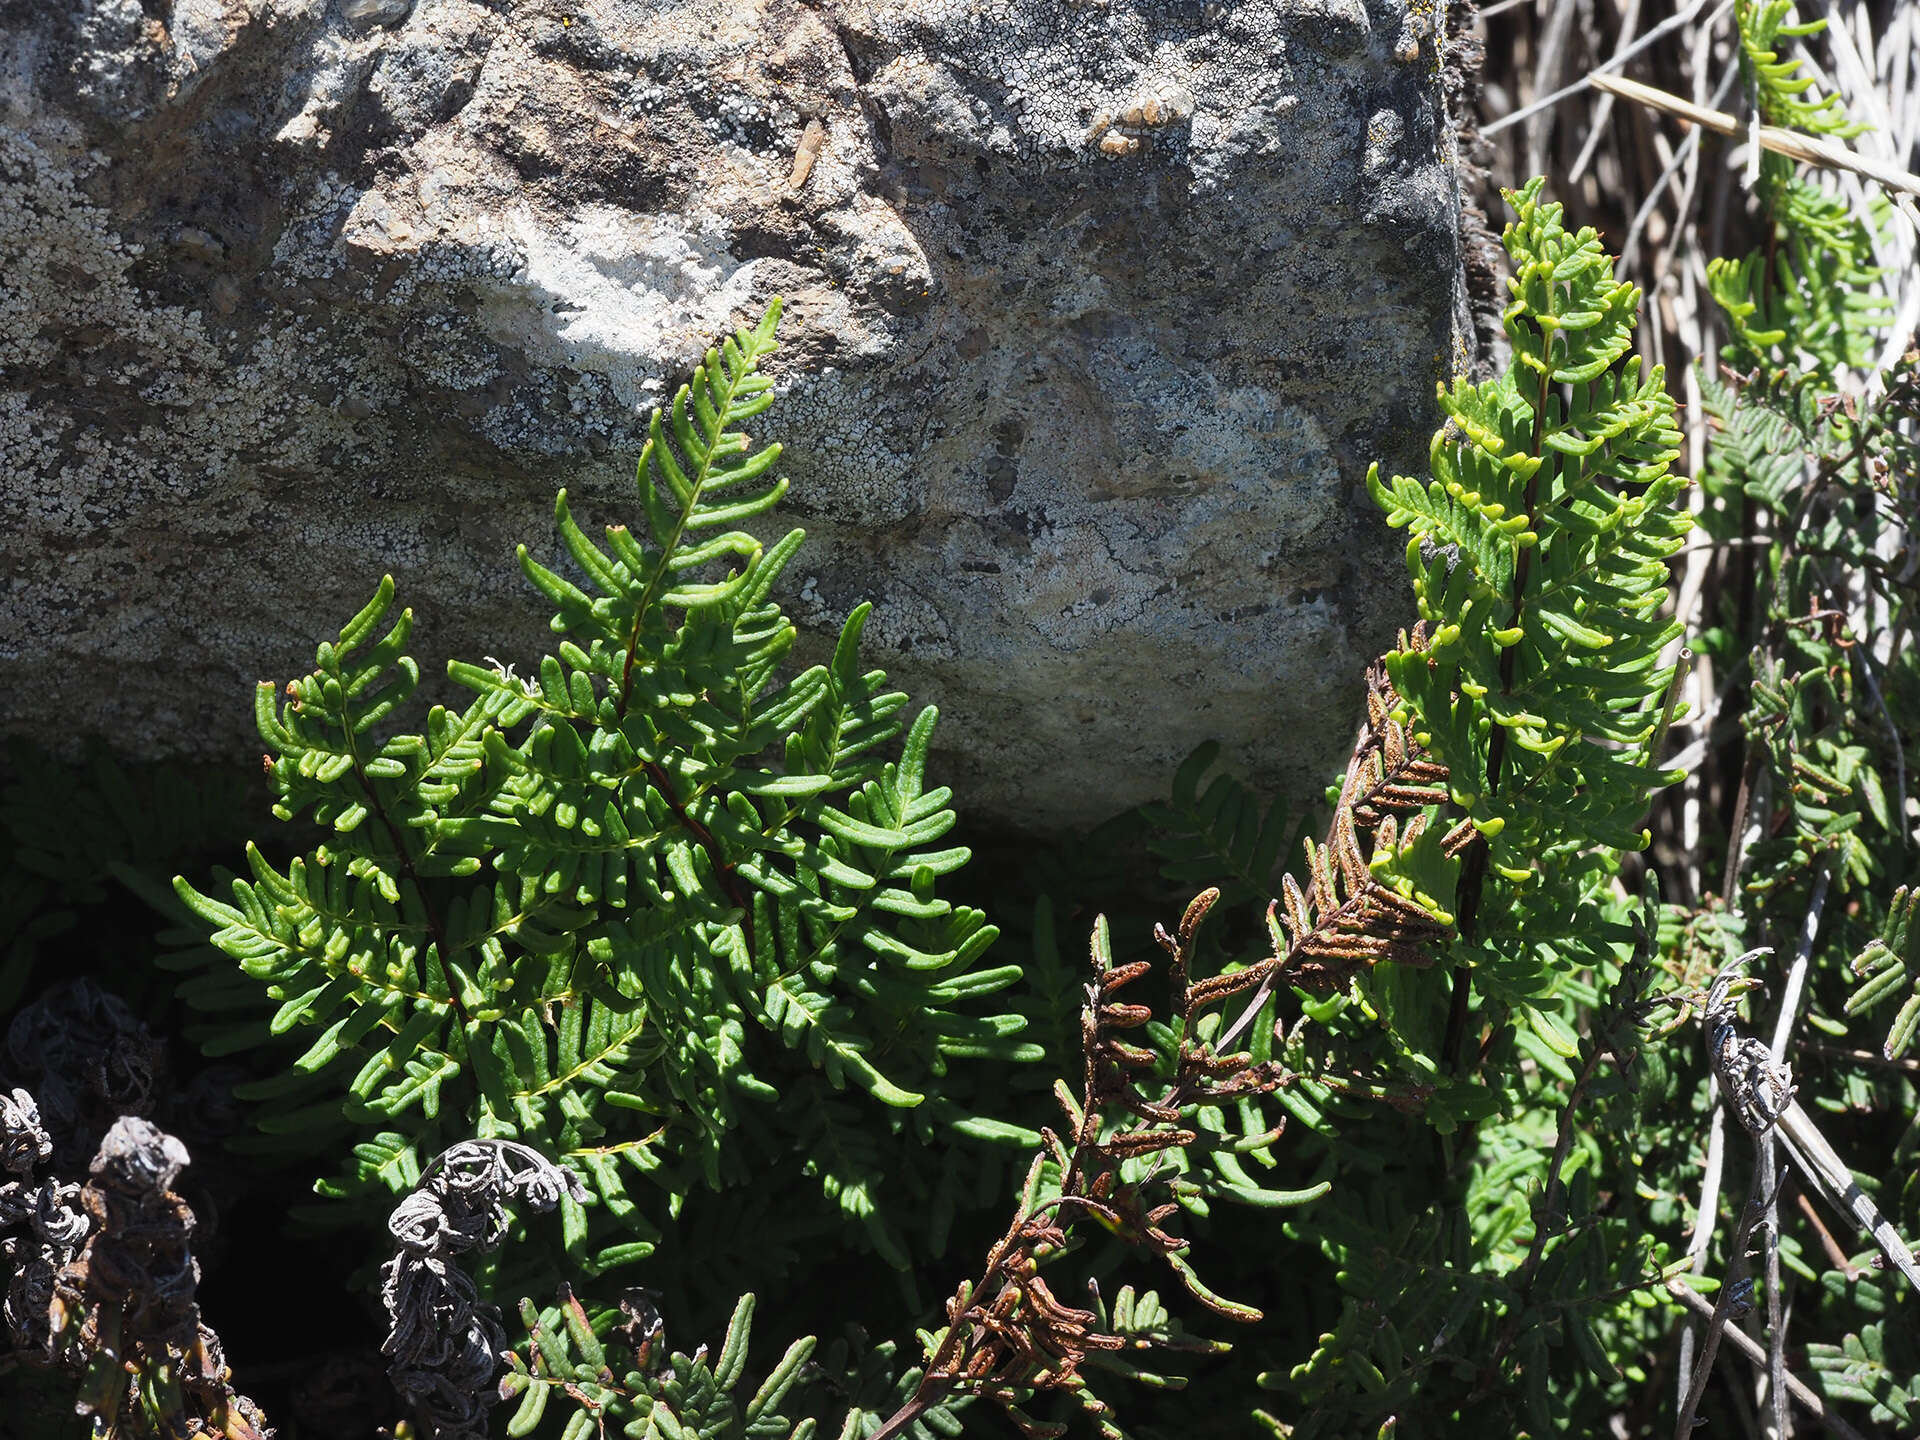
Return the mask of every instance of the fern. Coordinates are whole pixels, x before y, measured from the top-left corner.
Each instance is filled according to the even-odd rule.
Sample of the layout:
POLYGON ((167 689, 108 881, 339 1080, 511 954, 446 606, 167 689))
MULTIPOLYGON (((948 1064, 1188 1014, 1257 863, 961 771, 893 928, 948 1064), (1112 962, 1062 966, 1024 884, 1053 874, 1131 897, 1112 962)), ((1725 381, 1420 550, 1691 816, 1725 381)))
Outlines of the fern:
POLYGON ((1795 674, 1778 659, 1756 649, 1749 710, 1741 718, 1750 742, 1763 754, 1779 784, 1787 822, 1752 846, 1754 873, 1746 888, 1756 897, 1800 888, 1810 873, 1831 864, 1843 887, 1867 885, 1880 868, 1864 827, 1869 818, 1883 831, 1892 830, 1892 818, 1883 785, 1866 746, 1853 740, 1834 719, 1854 709, 1849 685, 1827 666, 1810 667, 1795 674))
POLYGON ((1506 375, 1482 385, 1457 384, 1440 392, 1449 423, 1432 443, 1432 479, 1369 477, 1390 524, 1411 532, 1406 554, 1427 643, 1406 643, 1386 661, 1412 737, 1449 771, 1449 798, 1481 837, 1462 863, 1457 902, 1463 941, 1453 952, 1491 998, 1526 1005, 1581 953, 1600 956, 1618 931, 1592 927, 1590 897, 1620 853, 1647 843, 1639 823, 1653 791, 1670 778, 1656 768, 1649 748, 1662 727, 1672 670, 1660 658, 1680 628, 1660 613, 1667 597, 1668 559, 1683 543, 1689 521, 1679 502, 1685 481, 1669 472, 1679 441, 1662 373, 1628 357, 1639 292, 1616 279, 1593 231, 1570 234, 1536 182, 1509 198, 1517 217, 1504 236, 1515 269, 1504 323, 1515 355, 1506 375), (1496 935, 1477 923, 1482 913, 1500 917, 1496 935), (1566 946, 1549 968, 1541 947, 1566 946))
POLYGON ((1914 923, 1920 916, 1920 888, 1902 887, 1893 893, 1882 929, 1852 961, 1851 970, 1860 983, 1844 1004, 1848 1016, 1870 1012, 1890 999, 1901 999, 1883 1043, 1882 1054, 1888 1060, 1898 1059, 1912 1046, 1916 1031, 1920 1029, 1920 927, 1914 923))
MULTIPOLYGON (((1907 1234, 1916 1222, 1911 1087, 1897 1067, 1920 1015, 1913 989, 1911 839, 1906 764, 1916 730, 1911 650, 1899 638, 1914 614, 1911 567, 1885 562, 1911 545, 1913 358, 1864 386, 1856 373, 1886 345, 1892 282, 1876 265, 1875 241, 1888 213, 1883 199, 1855 208, 1770 154, 1759 162, 1764 251, 1709 264, 1710 289, 1729 323, 1722 378, 1700 375, 1712 429, 1704 474, 1705 524, 1716 538, 1750 546, 1758 595, 1726 595, 1705 640, 1722 660, 1747 667, 1746 695, 1732 698, 1741 745, 1726 757, 1728 845, 1722 891, 1737 913, 1719 917, 1728 933, 1770 939, 1793 965, 1793 1012, 1780 1020, 1804 1115, 1845 1115, 1832 1148, 1857 1150, 1880 1139, 1880 1154, 1847 1158, 1862 1177, 1839 1230, 1818 1237, 1776 1224, 1780 1264, 1808 1281, 1773 1344, 1802 1347, 1834 1414, 1867 1405, 1873 1426, 1911 1429, 1914 1355, 1894 1328, 1863 1323, 1895 1306, 1893 1277, 1866 1271, 1840 1248, 1868 1193, 1907 1234)), ((1784 3, 1737 4, 1743 58, 1763 120, 1830 136, 1859 134, 1837 101, 1818 96, 1785 45, 1823 27, 1784 25, 1784 3)), ((1900 1263, 1887 1220, 1864 1229, 1900 1263)), ((1740 1274, 1738 1247, 1729 1247, 1728 1280, 1740 1274)))
POLYGON ((1790 513, 1805 480, 1807 454, 1820 448, 1825 438, 1816 395, 1811 386, 1785 387, 1761 380, 1741 385, 1701 368, 1703 410, 1715 428, 1715 442, 1708 452, 1705 482, 1710 492, 1746 495, 1778 513, 1790 513))
MULTIPOLYGON (((1708 262, 1709 289, 1732 328, 1736 363, 1744 369, 1780 354, 1792 358, 1828 384, 1840 366, 1861 366, 1874 358, 1876 338, 1893 318, 1890 304, 1875 288, 1882 275, 1874 261, 1873 230, 1886 222, 1885 201, 1866 220, 1855 214, 1841 197, 1798 175, 1790 159, 1765 151, 1759 161, 1759 194, 1773 233, 1767 249, 1741 259, 1715 258, 1708 262)), ((1785 24, 1793 0, 1737 0, 1735 11, 1743 66, 1765 122, 1844 140, 1869 128, 1851 121, 1837 96, 1819 97, 1798 59, 1780 54, 1780 42, 1816 35, 1827 23, 1785 24)))
POLYGON ((16 1009, 46 980, 37 967, 51 951, 69 971, 87 950, 119 956, 129 940, 101 921, 117 880, 145 895, 165 876, 159 864, 226 852, 244 831, 235 818, 244 808, 245 776, 184 766, 126 767, 104 754, 89 756, 79 768, 65 766, 19 742, 9 742, 3 756, 7 781, 0 793, 0 936, 0 1012, 16 1009))
MULTIPOLYGON (((841 1438, 957 1435, 955 1412, 970 1398, 991 1398, 1031 1436, 1065 1433, 1021 1408, 1050 1391, 1070 1392, 1110 1440, 1126 1440, 1110 1404, 1092 1391, 1083 1365, 1162 1389, 1178 1389, 1186 1379, 1145 1366, 1145 1351, 1221 1354, 1228 1345, 1191 1337, 1155 1294, 1123 1286, 1110 1306, 1090 1282, 1090 1310, 1064 1305, 1039 1271, 1068 1253, 1074 1223, 1091 1215, 1117 1238, 1163 1258, 1193 1297, 1218 1314, 1246 1322, 1260 1313, 1219 1298, 1201 1282, 1186 1257, 1191 1243, 1164 1228, 1181 1209, 1204 1218, 1210 1200, 1228 1199, 1274 1209, 1311 1203, 1327 1185, 1284 1191, 1246 1173, 1238 1157, 1274 1166, 1269 1149, 1284 1129, 1260 1116, 1260 1101, 1290 1079, 1271 1059, 1271 1021, 1257 1027, 1258 1042, 1238 1052, 1209 1007, 1255 990, 1286 958, 1197 980, 1195 933, 1219 894, 1208 890, 1189 905, 1176 936, 1159 928, 1155 938, 1170 957, 1174 1004, 1166 1023, 1120 993, 1153 968, 1148 963, 1114 965, 1104 919, 1096 922, 1090 955, 1094 977, 1083 1012, 1084 1084, 1077 1098, 1063 1082, 1055 1090, 1067 1122, 1065 1137, 1048 1131, 1029 1168, 1014 1221, 990 1251, 980 1281, 963 1283, 947 1307, 947 1326, 921 1335, 928 1363, 895 1376, 888 1345, 850 1363, 844 1344, 831 1351, 825 1375, 829 1407, 847 1406, 841 1438)), ((777 1410, 815 1342, 796 1342, 744 1409, 729 1394, 743 1372, 752 1296, 742 1299, 717 1362, 678 1354, 662 1369, 649 1293, 630 1290, 615 1309, 589 1310, 563 1285, 557 1306, 544 1314, 521 1302, 530 1348, 511 1354, 499 1393, 520 1400, 508 1433, 528 1434, 541 1424, 556 1390, 573 1406, 565 1437, 619 1428, 633 1437, 812 1436, 815 1419, 792 1420, 777 1410)), ((440 1254, 474 1247, 461 1219, 492 1199, 452 1176, 452 1161, 438 1162, 434 1194, 405 1201, 391 1226, 402 1247, 390 1272, 412 1274, 440 1254)), ((814 1167, 833 1183, 865 1188, 868 1164, 855 1127, 828 1113, 814 1130, 814 1167)), ((534 1192, 542 1162, 516 1151, 510 1173, 470 1143, 458 1162, 498 1184, 534 1192)), ((388 1349, 413 1354, 422 1324, 402 1286, 390 1278, 387 1293, 395 1321, 388 1349)), ((490 1324, 455 1286, 469 1329, 490 1324)), ((566 1204, 560 1185, 541 1182, 537 1202, 566 1204)), ((1269 1010, 1261 990, 1243 1012, 1249 1018, 1269 1010)), ((422 1284, 446 1286, 441 1270, 428 1270, 422 1284)))
POLYGON ((1830 1399, 1853 1401, 1870 1407, 1870 1420, 1877 1425, 1895 1424, 1909 1431, 1920 1416, 1920 1377, 1915 1377, 1913 1362, 1898 1352, 1912 1349, 1893 1337, 1897 1363, 1889 1364, 1887 1326, 1875 1322, 1846 1335, 1840 1344, 1814 1343, 1808 1346, 1809 1360, 1820 1387, 1830 1399))
POLYGON ((1368 699, 1374 749, 1350 767, 1341 809, 1373 828, 1367 892, 1326 873, 1345 840, 1308 852, 1314 892, 1285 887, 1291 922, 1349 913, 1381 892, 1426 917, 1413 955, 1385 946, 1303 1008, 1279 1058, 1320 1085, 1293 1089, 1352 1201, 1291 1220, 1286 1233, 1327 1256, 1341 1302, 1313 1351, 1266 1371, 1261 1385, 1295 1401, 1295 1416, 1256 1412, 1270 1433, 1347 1436, 1394 1422, 1439 1435, 1475 1419, 1558 1434, 1583 1395, 1627 1383, 1607 1358, 1642 1341, 1643 1294, 1662 1280, 1667 1263, 1632 1177, 1637 1155, 1666 1150, 1667 1133, 1645 1125, 1633 1091, 1652 1078, 1633 1033, 1658 926, 1617 892, 1621 856, 1648 843, 1642 824, 1652 795, 1671 779, 1653 753, 1671 716, 1667 563, 1688 533, 1673 408, 1661 375, 1630 356, 1639 293, 1616 278, 1594 231, 1568 232, 1537 182, 1507 197, 1516 214, 1504 236, 1514 269, 1504 321, 1514 358, 1502 377, 1444 387, 1428 477, 1369 478, 1390 525, 1410 531, 1406 554, 1419 620, 1387 657, 1368 699), (1382 1098, 1407 1115, 1403 1124, 1368 1102, 1382 1098))
MULTIPOLYGON (((632 1335, 636 1317, 629 1302, 628 1345, 603 1343, 580 1302, 563 1286, 556 1305, 543 1313, 523 1300, 520 1314, 531 1340, 526 1352, 508 1352, 509 1369, 500 1382, 502 1398, 519 1400, 505 1427, 515 1437, 534 1434, 556 1392, 575 1408, 560 1433, 564 1440, 614 1433, 655 1440, 808 1440, 818 1429, 814 1418, 789 1421, 781 1411, 816 1343, 811 1337, 794 1342, 764 1381, 743 1401, 734 1394, 744 1374, 755 1299, 750 1293, 739 1301, 718 1356, 653 1353, 658 1328, 632 1335)), ((610 1326, 622 1317, 610 1310, 602 1323, 610 1326)))
POLYGON ((1221 753, 1217 742, 1206 742, 1189 755, 1175 773, 1168 803, 1142 806, 1142 815, 1152 828, 1147 845, 1162 860, 1161 875, 1182 891, 1208 884, 1220 885, 1224 903, 1234 907, 1271 896, 1282 857, 1296 831, 1283 800, 1270 801, 1263 814, 1260 802, 1243 781, 1225 772, 1206 778, 1221 753))
POLYGON ((514 1138, 571 1167, 588 1186, 587 1204, 562 1204, 567 1265, 581 1279, 646 1256, 694 1187, 725 1188, 752 1178, 740 1147, 803 1157, 851 1235, 904 1267, 906 1242, 880 1219, 879 1192, 894 1169, 920 1190, 944 1184, 904 1145, 882 1152, 871 1115, 847 1125, 854 1103, 920 1114, 959 1140, 1022 1143, 1037 1137, 952 1103, 941 1084, 950 1066, 1038 1058, 1017 1014, 982 1013, 977 1003, 1016 982, 1020 967, 979 964, 996 933, 983 915, 937 894, 968 851, 940 843, 954 824, 949 791, 925 783, 934 711, 907 720, 907 699, 857 661, 867 606, 850 615, 830 662, 780 678, 796 633, 769 594, 804 537, 796 530, 767 546, 740 528, 779 501, 778 444, 755 446, 743 429, 775 400, 761 365, 773 351, 779 305, 713 352, 651 425, 640 468, 641 532, 616 525, 590 540, 560 493, 555 524, 580 584, 519 551, 522 571, 553 607, 557 647, 524 679, 505 666, 452 662, 449 677, 475 695, 462 709, 432 706, 418 732, 401 728, 420 678, 391 578, 285 694, 263 684, 256 703, 280 820, 315 824, 325 839, 280 867, 256 847, 224 900, 177 880, 176 889, 238 973, 187 953, 185 995, 221 1016, 215 1049, 302 1040, 281 1072, 246 1089, 265 1130, 297 1149, 344 1123, 360 1136, 351 1168, 321 1187, 336 1197, 406 1189, 427 1156, 466 1136, 514 1138))
POLYGON ((1786 17, 1794 10, 1794 0, 1735 0, 1735 15, 1745 72, 1752 78, 1760 107, 1771 123, 1845 139, 1864 133, 1870 127, 1850 121, 1837 96, 1820 97, 1814 90, 1815 80, 1801 72, 1801 61, 1780 55, 1778 46, 1781 39, 1802 39, 1824 31, 1825 20, 1788 25, 1786 17))
MULTIPOLYGON (((1701 373, 1703 397, 1716 430, 1705 473, 1709 528, 1726 539, 1745 524, 1742 500, 1759 502, 1788 540, 1770 564, 1769 632, 1752 652, 1753 686, 1743 726, 1767 760, 1767 781, 1788 808, 1789 820, 1754 846, 1749 892, 1757 897, 1796 889, 1829 864, 1845 889, 1865 887, 1879 869, 1868 834, 1898 829, 1869 736, 1886 736, 1891 719, 1863 716, 1855 690, 1868 684, 1849 654, 1851 639, 1831 631, 1837 560, 1881 603, 1892 605, 1901 586, 1879 571, 1877 549, 1900 520, 1898 498, 1888 511, 1834 483, 1851 466, 1864 476, 1907 448, 1895 423, 1874 420, 1843 394, 1846 371, 1874 359, 1892 316, 1882 273, 1874 262, 1873 230, 1884 220, 1884 202, 1863 217, 1795 172, 1789 162, 1771 153, 1763 158, 1759 193, 1771 234, 1767 253, 1709 263, 1710 288, 1731 329, 1725 380, 1701 373)), ((1818 98, 1797 60, 1780 54, 1780 42, 1817 34, 1825 22, 1787 26, 1784 0, 1736 5, 1743 57, 1765 119, 1842 139, 1860 133, 1835 97, 1818 98)), ((1895 382, 1887 398, 1897 408, 1903 386, 1895 382)))

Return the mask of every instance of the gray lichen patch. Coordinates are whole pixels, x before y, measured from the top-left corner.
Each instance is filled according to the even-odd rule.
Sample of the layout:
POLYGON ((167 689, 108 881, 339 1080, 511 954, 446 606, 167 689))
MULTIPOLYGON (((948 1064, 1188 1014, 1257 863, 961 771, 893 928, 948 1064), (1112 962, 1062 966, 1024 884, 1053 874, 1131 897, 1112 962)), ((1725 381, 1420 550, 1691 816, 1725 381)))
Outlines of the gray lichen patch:
POLYGON ((419 611, 422 659, 497 654, 527 666, 545 642, 543 617, 509 561, 515 540, 551 555, 551 491, 566 483, 591 520, 633 520, 630 484, 648 407, 667 399, 717 333, 787 296, 777 421, 793 486, 786 519, 811 531, 787 596, 818 649, 859 599, 875 599, 871 657, 943 707, 944 763, 972 812, 1052 825, 1093 819, 1153 794, 1192 744, 1218 736, 1256 778, 1309 793, 1347 738, 1354 676, 1402 617, 1394 547, 1357 488, 1368 459, 1418 460, 1437 376, 1458 349, 1454 187, 1434 68, 1401 52, 1435 44, 1428 15, 1396 0, 1280 0, 1217 6, 1150 0, 833 0, 529 0, 175 0, 166 25, 132 5, 14 8, 0 24, 0 522, 3 726, 49 739, 92 733, 140 750, 247 755, 254 679, 292 675, 390 569, 419 611))

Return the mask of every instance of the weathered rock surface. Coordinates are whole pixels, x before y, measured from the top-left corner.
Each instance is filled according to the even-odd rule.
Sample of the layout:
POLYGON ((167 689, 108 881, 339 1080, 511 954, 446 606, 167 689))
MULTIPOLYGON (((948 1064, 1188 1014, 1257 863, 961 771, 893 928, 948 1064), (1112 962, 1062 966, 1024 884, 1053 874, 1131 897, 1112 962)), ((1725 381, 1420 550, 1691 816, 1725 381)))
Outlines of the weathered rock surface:
POLYGON ((1437 378, 1458 363, 1457 206, 1428 10, 1393 0, 419 0, 0 0, 0 729, 52 738, 96 733, 133 752, 251 753, 251 681, 293 675, 389 569, 418 611, 421 658, 534 655, 544 615, 510 561, 516 539, 551 549, 550 494, 564 482, 587 517, 626 519, 644 408, 671 393, 709 336, 788 296, 777 434, 788 442, 789 518, 815 537, 789 576, 796 615, 822 636, 863 596, 878 602, 868 653, 943 714, 944 770, 970 812, 1048 826, 1097 818, 1162 790, 1173 764, 1201 738, 1223 737, 1255 777, 1311 790, 1350 737, 1356 674, 1407 611, 1396 551, 1360 487, 1368 460, 1418 462, 1437 378), (795 157, 811 122, 822 144, 798 187, 795 157))

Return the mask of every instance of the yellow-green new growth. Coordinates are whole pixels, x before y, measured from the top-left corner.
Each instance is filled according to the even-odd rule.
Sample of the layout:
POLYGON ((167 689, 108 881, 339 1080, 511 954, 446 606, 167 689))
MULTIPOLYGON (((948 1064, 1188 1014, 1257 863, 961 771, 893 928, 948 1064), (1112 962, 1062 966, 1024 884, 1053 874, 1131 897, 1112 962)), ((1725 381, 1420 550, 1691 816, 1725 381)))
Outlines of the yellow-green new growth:
MULTIPOLYGON (((1661 613, 1667 597, 1668 560, 1683 544, 1689 521, 1680 499, 1686 482, 1670 472, 1680 441, 1661 369, 1648 370, 1630 353, 1640 291, 1617 278, 1594 230, 1569 232, 1537 181, 1508 198, 1516 213, 1503 238, 1514 264, 1504 322, 1513 360, 1498 380, 1442 387, 1438 399, 1449 420, 1432 442, 1430 478, 1369 476, 1370 489, 1392 526, 1410 531, 1406 555, 1424 635, 1388 658, 1391 680, 1406 702, 1410 730, 1450 772, 1452 797, 1483 836, 1485 869, 1498 883, 1529 891, 1565 924, 1576 907, 1574 877, 1604 857, 1645 844, 1640 822, 1650 795, 1664 781, 1649 753, 1673 671, 1659 659, 1680 628, 1661 613)), ((1469 854, 1458 910, 1471 937, 1480 886, 1469 854)))

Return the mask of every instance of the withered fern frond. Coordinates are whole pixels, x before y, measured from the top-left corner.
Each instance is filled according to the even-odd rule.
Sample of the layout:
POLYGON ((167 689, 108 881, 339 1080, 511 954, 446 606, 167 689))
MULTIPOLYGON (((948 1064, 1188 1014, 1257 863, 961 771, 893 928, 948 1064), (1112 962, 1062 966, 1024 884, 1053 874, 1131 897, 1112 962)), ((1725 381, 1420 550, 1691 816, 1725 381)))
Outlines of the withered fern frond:
MULTIPOLYGON (((947 1305, 947 1326, 937 1337, 918 1392, 870 1438, 884 1440, 904 1432, 925 1410, 958 1392, 994 1401, 1030 1437, 1063 1433, 1020 1409, 1032 1395, 1047 1390, 1071 1391, 1109 1435, 1119 1435, 1110 1405, 1091 1390, 1084 1368, 1104 1355, 1149 1348, 1153 1342, 1101 1327, 1097 1291, 1090 1309, 1064 1303, 1039 1272, 1066 1251, 1074 1226, 1089 1216, 1123 1240, 1167 1262, 1188 1292, 1210 1311, 1236 1321, 1257 1320, 1260 1312, 1221 1298, 1205 1285, 1185 1258, 1190 1242, 1165 1227, 1183 1209, 1179 1197, 1187 1150, 1212 1143, 1194 1120, 1199 1110, 1238 1098, 1271 1094, 1290 1079, 1283 1066, 1245 1053, 1221 1054, 1201 1037, 1208 1008, 1258 986, 1265 971, 1258 966, 1197 982, 1192 975, 1196 934, 1221 892, 1209 889, 1190 902, 1175 933, 1156 926, 1156 939, 1169 958, 1170 1011, 1178 1038, 1170 1078, 1163 1053, 1127 1038, 1155 1021, 1154 1007, 1126 999, 1126 990, 1155 969, 1148 961, 1114 965, 1105 917, 1095 923, 1090 949, 1093 976, 1083 1013, 1084 1080, 1077 1098, 1063 1083, 1055 1087, 1067 1126, 1043 1131, 1045 1144, 1032 1161, 1015 1219, 990 1251, 980 1279, 963 1282, 947 1305)), ((1267 1204, 1299 1204, 1325 1193, 1323 1185, 1296 1192, 1266 1191, 1267 1204)), ((1254 1139, 1263 1144, 1279 1138, 1283 1124, 1254 1139)))

